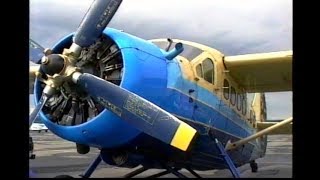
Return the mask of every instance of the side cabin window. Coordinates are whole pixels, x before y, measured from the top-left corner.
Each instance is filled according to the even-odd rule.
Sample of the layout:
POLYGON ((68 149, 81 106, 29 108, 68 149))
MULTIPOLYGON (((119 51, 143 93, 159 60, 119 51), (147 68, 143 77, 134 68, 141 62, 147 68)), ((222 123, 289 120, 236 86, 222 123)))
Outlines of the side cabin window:
POLYGON ((229 98, 229 89, 230 89, 228 80, 226 79, 224 79, 223 90, 224 97, 227 101, 229 98))
POLYGON ((247 100, 245 96, 246 95, 243 95, 242 100, 242 114, 245 115, 246 115, 247 107, 247 100))
POLYGON ((254 124, 256 119, 254 118, 256 118, 255 115, 254 111, 252 110, 250 110, 250 122, 254 124))
POLYGON ((264 100, 262 100, 261 103, 262 108, 262 112, 261 113, 264 119, 266 120, 266 105, 264 100))
POLYGON ((237 110, 241 111, 242 105, 242 100, 243 102, 242 98, 243 99, 241 94, 239 93, 237 93, 237 102, 236 100, 237 104, 237 110))
POLYGON ((231 94, 230 101, 232 105, 235 105, 236 101, 236 92, 234 88, 234 87, 231 86, 231 94))
POLYGON ((214 84, 214 64, 212 60, 208 58, 206 59, 202 62, 203 63, 197 65, 196 68, 196 72, 197 76, 201 77, 202 78, 208 82, 212 84, 214 84))

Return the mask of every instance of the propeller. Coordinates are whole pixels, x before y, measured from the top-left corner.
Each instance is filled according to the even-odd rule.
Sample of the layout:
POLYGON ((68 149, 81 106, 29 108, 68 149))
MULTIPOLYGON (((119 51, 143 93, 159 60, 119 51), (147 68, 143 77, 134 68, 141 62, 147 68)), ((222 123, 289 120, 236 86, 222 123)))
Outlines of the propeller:
POLYGON ((80 46, 81 47, 86 47, 94 43, 95 40, 100 36, 102 32, 106 27, 116 12, 122 1, 123 0, 97 0, 92 3, 92 4, 83 20, 73 38, 74 43, 80 46))
POLYGON ((186 152, 196 133, 196 130, 190 126, 164 110, 147 100, 133 93, 102 79, 87 73, 82 74, 78 72, 75 72, 71 79, 103 106, 117 115, 123 120, 129 123, 138 129, 151 136, 186 152))
MULTIPOLYGON (((97 38, 101 36, 102 32, 106 27, 111 20, 114 15, 121 4, 122 0, 95 0, 91 5, 88 11, 79 26, 73 38, 73 43, 70 48, 63 52, 64 55, 53 54, 49 51, 45 52, 44 53, 45 49, 34 41, 30 39, 29 42, 29 60, 37 64, 41 63, 40 67, 38 66, 31 66, 29 74, 29 78, 33 78, 36 76, 40 77, 39 73, 40 74, 46 74, 48 78, 47 80, 41 80, 47 84, 46 89, 49 92, 54 92, 53 90, 49 90, 60 86, 62 82, 67 80, 73 72, 78 69, 74 66, 76 58, 79 54, 80 50, 84 47, 89 46, 94 43, 97 38), (59 74, 58 76, 55 74, 59 74)), ((38 114, 41 110, 47 99, 47 95, 44 95, 43 99, 35 109, 30 118, 36 118, 38 114)), ((29 119, 29 124, 35 120, 33 119, 29 119)))
MULTIPOLYGON (((76 64, 83 48, 93 45, 97 39, 99 39, 102 33, 114 15, 123 0, 95 0, 92 4, 76 32, 73 38, 73 42, 69 49, 64 49, 63 54, 51 54, 45 53, 41 60, 41 64, 37 74, 46 74, 46 79, 41 79, 46 85, 43 91, 42 97, 34 111, 29 118, 29 124, 34 121, 38 114, 42 109, 47 100, 57 92, 64 83, 73 83, 75 87, 71 88, 72 94, 78 93, 82 90, 92 97, 97 103, 117 115, 122 119, 143 132, 161 141, 184 151, 188 149, 196 134, 196 130, 190 126, 149 101, 135 94, 96 76, 86 73, 80 73, 81 69, 76 64)), ((65 101, 63 107, 68 107, 68 101, 65 101)), ((73 108, 72 112, 77 111, 77 107, 73 108)))
POLYGON ((39 114, 39 113, 47 101, 54 93, 54 89, 53 89, 48 86, 46 86, 43 91, 43 93, 41 97, 39 102, 32 113, 30 114, 29 119, 29 129, 30 127, 33 123, 39 114))
POLYGON ((80 51, 82 47, 87 47, 93 44, 98 37, 101 36, 102 32, 107 26, 116 12, 122 2, 122 0, 95 0, 91 5, 87 13, 83 19, 73 38, 73 43, 70 48, 71 51, 74 55, 79 56, 80 51))

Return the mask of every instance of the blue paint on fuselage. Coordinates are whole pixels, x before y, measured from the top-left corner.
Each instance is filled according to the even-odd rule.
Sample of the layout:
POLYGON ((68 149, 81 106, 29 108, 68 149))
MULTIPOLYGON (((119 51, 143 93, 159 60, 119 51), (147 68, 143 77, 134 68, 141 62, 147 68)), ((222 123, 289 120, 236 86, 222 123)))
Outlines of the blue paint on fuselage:
POLYGON ((219 129, 227 132, 231 134, 242 138, 248 136, 254 132, 246 123, 234 110, 229 107, 220 99, 216 95, 204 88, 190 81, 185 79, 182 74, 177 60, 172 61, 168 62, 168 80, 167 91, 170 97, 172 97, 170 102, 175 102, 172 107, 172 103, 166 103, 163 107, 168 111, 183 117, 207 124, 215 127, 219 129), (190 89, 194 90, 194 92, 189 92, 190 89), (178 106, 175 104, 179 104, 178 106))

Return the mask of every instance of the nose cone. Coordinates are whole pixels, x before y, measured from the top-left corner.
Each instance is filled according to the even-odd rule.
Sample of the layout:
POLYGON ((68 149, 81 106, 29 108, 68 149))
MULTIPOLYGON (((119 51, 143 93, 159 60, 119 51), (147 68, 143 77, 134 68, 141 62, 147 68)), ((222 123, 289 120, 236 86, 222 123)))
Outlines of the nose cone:
POLYGON ((57 54, 50 54, 52 55, 45 56, 42 58, 41 63, 41 68, 44 73, 49 75, 52 76, 57 73, 57 74, 61 72, 63 70, 64 66, 64 58, 57 54))

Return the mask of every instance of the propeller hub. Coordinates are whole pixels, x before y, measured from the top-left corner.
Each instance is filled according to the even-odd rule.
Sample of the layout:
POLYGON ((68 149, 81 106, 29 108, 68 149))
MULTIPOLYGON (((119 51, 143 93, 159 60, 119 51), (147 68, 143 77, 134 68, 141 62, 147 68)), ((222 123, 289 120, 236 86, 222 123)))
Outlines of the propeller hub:
POLYGON ((64 58, 57 54, 50 54, 50 55, 43 57, 41 61, 41 68, 44 73, 49 75, 52 76, 55 74, 59 74, 64 68, 65 62, 64 63, 64 58))

